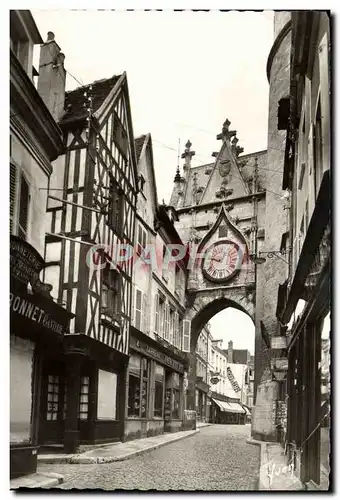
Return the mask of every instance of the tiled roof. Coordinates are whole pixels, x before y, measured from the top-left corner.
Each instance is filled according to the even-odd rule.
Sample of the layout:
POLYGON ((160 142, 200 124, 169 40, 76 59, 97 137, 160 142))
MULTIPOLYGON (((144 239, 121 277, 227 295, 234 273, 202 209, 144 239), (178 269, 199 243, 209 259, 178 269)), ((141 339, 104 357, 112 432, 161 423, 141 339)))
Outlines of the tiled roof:
POLYGON ((146 137, 146 135, 142 135, 135 139, 135 148, 137 161, 138 163, 141 153, 146 137))
POLYGON ((99 80, 66 93, 65 98, 65 107, 64 105, 65 112, 61 120, 61 123, 74 121, 86 117, 87 113, 84 103, 87 103, 84 92, 89 90, 90 85, 92 85, 92 89, 90 93, 92 97, 92 106, 93 112, 97 111, 103 103, 105 99, 116 83, 121 75, 116 75, 108 79, 99 80))

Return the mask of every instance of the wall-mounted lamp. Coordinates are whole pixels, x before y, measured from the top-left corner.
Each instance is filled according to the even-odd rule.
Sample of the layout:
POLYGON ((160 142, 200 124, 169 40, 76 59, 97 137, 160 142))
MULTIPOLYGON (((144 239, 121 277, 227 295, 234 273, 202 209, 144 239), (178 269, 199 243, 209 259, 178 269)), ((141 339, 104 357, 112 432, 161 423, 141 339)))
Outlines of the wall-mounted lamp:
POLYGON ((281 256, 284 255, 289 252, 285 250, 278 250, 280 251, 276 251, 260 252, 256 257, 256 254, 253 258, 253 262, 256 264, 261 264, 265 263, 267 259, 265 258, 271 258, 276 257, 283 261, 288 265, 290 263, 281 256))

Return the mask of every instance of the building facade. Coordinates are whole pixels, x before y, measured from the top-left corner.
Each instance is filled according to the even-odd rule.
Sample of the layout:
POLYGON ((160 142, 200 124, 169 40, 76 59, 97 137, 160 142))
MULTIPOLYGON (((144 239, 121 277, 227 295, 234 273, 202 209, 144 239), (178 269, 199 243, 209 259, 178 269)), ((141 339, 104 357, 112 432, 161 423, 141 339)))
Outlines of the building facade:
POLYGON ((125 439, 155 435, 165 432, 175 432, 183 429, 185 409, 187 359, 185 353, 189 348, 183 319, 185 312, 185 292, 187 272, 184 261, 172 262, 167 252, 171 249, 171 245, 183 245, 174 227, 174 212, 163 205, 158 204, 153 161, 152 142, 151 135, 147 134, 135 139, 138 164, 139 191, 137 200, 136 231, 135 235, 136 257, 134 262, 132 286, 133 294, 133 310, 130 340, 130 356, 128 370, 127 399, 125 439))
POLYGON ((198 338, 196 350, 196 378, 195 403, 196 417, 198 421, 205 422, 209 422, 209 414, 211 405, 210 392, 210 373, 211 369, 209 365, 209 353, 212 343, 212 337, 209 326, 207 323, 198 338))
POLYGON ((62 133, 37 91, 33 80, 37 73, 33 65, 33 46, 43 42, 30 12, 11 10, 10 15, 10 438, 10 477, 16 477, 36 471, 37 462, 37 452, 39 441, 42 367, 47 349, 58 349, 72 315, 54 300, 52 286, 42 283, 41 274, 46 265, 44 224, 49 182, 53 172, 52 163, 63 150, 63 140, 62 133))
POLYGON ((47 353, 43 369, 41 415, 39 442, 40 446, 62 445, 67 453, 74 453, 80 444, 99 443, 124 439, 124 433, 132 290, 132 259, 123 258, 127 247, 133 248, 137 191, 137 167, 126 73, 104 80, 100 80, 65 93, 65 71, 59 47, 50 31, 47 41, 41 46, 38 90, 63 131, 63 152, 54 163, 54 171, 50 181, 45 221, 46 239, 45 256, 47 263, 44 280, 53 284, 54 298, 75 313, 61 347, 47 353))
POLYGON ((289 249, 289 264, 285 278, 278 289, 277 316, 286 333, 281 342, 288 360, 286 387, 288 410, 285 420, 285 439, 295 471, 302 482, 313 488, 325 490, 329 486, 330 415, 330 233, 331 188, 330 167, 331 156, 330 65, 330 23, 329 12, 300 11, 291 13, 291 25, 292 41, 289 95, 279 103, 278 128, 286 130, 285 157, 282 188, 290 191, 290 229, 282 238, 282 246, 289 249))

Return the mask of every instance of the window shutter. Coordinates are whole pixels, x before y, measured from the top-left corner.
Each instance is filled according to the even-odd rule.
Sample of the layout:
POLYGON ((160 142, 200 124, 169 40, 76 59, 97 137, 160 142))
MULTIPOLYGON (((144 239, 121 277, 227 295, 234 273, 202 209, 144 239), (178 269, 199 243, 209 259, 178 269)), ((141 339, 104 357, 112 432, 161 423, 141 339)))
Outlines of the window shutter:
POLYGON ((143 295, 142 314, 143 321, 143 325, 142 330, 143 328, 144 333, 149 333, 149 315, 148 298, 147 294, 144 293, 143 295))
POLYGON ((140 330, 141 328, 142 308, 142 293, 140 290, 136 289, 136 295, 135 314, 135 327, 140 330))
POLYGON ((12 234, 14 229, 13 226, 15 213, 16 195, 16 169, 15 165, 11 164, 10 165, 10 234, 12 234))
POLYGON ((26 239, 27 234, 28 220, 28 215, 29 193, 29 187, 23 175, 21 175, 20 192, 19 218, 18 236, 22 238, 22 239, 26 239))
POLYGON ((183 344, 182 348, 183 352, 190 352, 190 346, 191 322, 188 320, 183 320, 183 344))
POLYGON ((157 293, 156 292, 155 301, 155 309, 154 314, 155 318, 154 329, 154 333, 158 334, 159 328, 159 298, 157 293))
POLYGON ((174 314, 174 345, 179 349, 180 349, 179 340, 180 335, 179 334, 179 316, 177 312, 177 310, 174 314))
POLYGON ((140 256, 142 252, 142 248, 143 244, 142 245, 143 237, 143 231, 141 225, 138 226, 138 231, 137 248, 138 253, 140 256))
POLYGON ((174 342, 174 312, 171 313, 170 307, 169 309, 169 341, 172 345, 174 342))
POLYGON ((168 340, 169 338, 169 306, 166 302, 166 304, 164 304, 164 336, 165 340, 168 340))

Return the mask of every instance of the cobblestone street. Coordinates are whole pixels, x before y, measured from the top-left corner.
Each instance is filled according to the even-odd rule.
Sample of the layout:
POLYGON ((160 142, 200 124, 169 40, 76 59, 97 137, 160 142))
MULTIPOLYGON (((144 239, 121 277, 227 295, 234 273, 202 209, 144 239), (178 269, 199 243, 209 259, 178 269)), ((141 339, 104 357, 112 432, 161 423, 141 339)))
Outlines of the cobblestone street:
POLYGON ((67 489, 98 488, 108 490, 121 489, 130 490, 134 489, 145 490, 219 490, 223 491, 230 490, 234 491, 257 490, 260 464, 260 448, 246 443, 246 439, 250 436, 250 426, 224 425, 215 425, 208 427, 202 428, 198 434, 168 445, 156 450, 125 461, 106 464, 86 465, 53 465, 45 464, 38 467, 40 472, 56 472, 64 475, 64 483, 58 488, 67 489))

